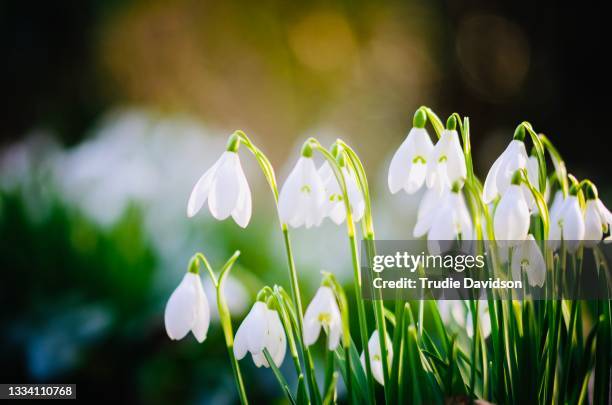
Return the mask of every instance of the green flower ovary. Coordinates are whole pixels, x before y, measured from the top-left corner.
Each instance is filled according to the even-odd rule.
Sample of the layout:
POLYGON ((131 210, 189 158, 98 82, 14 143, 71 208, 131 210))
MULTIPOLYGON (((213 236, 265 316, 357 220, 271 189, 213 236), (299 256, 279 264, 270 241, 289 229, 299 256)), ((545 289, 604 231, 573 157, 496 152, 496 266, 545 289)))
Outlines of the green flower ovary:
POLYGON ((343 196, 340 194, 331 194, 329 197, 329 201, 332 202, 339 202, 343 201, 343 196))

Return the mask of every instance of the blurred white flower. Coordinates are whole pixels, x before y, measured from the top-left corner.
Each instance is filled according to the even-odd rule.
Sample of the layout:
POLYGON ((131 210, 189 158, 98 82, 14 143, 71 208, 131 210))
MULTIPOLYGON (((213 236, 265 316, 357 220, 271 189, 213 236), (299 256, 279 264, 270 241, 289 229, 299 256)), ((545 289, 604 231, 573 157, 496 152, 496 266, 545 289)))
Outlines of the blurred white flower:
POLYGON ((201 344, 206 338, 210 320, 210 311, 207 298, 203 289, 200 277, 198 274, 187 272, 178 287, 174 290, 167 303, 164 317, 166 330, 169 337, 173 340, 179 340, 183 338, 191 331, 196 338, 201 344))
POLYGON ((267 349, 276 366, 279 367, 282 365, 286 351, 286 336, 280 319, 276 310, 271 309, 263 302, 258 301, 253 306, 251 310, 245 318, 236 333, 234 344, 234 354, 238 360, 244 358, 247 352, 250 352, 254 363, 258 367, 269 367, 269 363, 265 357, 263 350, 267 349))
POLYGON ((512 270, 512 276, 513 280, 517 281, 522 279, 522 274, 523 272, 527 273, 529 285, 542 287, 544 284, 546 276, 546 267, 543 255, 533 235, 529 234, 527 238, 520 244, 516 246, 512 254, 512 262, 511 266, 512 270))
POLYGON ((324 211, 325 193, 323 182, 315 166, 314 160, 310 157, 301 156, 285 182, 280 192, 279 199, 279 214, 281 221, 295 228, 303 226, 307 228, 320 225, 325 213, 324 211))
POLYGON ((458 181, 463 182, 467 175, 467 171, 465 157, 459 141, 459 136, 456 130, 444 130, 433 149, 427 162, 427 166, 426 183, 429 188, 435 187, 440 193, 445 189, 450 189, 453 184, 458 181))
POLYGON ((506 190, 510 185, 512 177, 517 170, 526 168, 528 159, 525 147, 524 142, 519 140, 514 139, 509 144, 502 154, 498 157, 491 167, 485 180, 483 192, 483 199, 485 203, 490 203, 499 195, 503 196, 506 190))
POLYGON ((442 196, 437 199, 432 194, 428 193, 424 196, 423 200, 419 209, 419 216, 412 235, 417 238, 427 234, 428 244, 428 249, 431 254, 438 254, 448 250, 451 246, 453 240, 461 239, 470 240, 473 236, 473 227, 471 218, 463 196, 460 191, 453 191, 449 190, 444 192, 442 196))
MULTIPOLYGON (((464 328, 468 337, 472 338, 474 334, 473 321, 471 311, 468 310, 469 306, 469 301, 453 300, 439 300, 437 303, 440 315, 444 323, 448 325, 453 322, 461 328, 464 328)), ((479 328, 483 337, 486 338, 491 334, 491 321, 487 301, 481 300, 478 307, 478 322, 479 328)))
MULTIPOLYGON (((374 330, 368 342, 368 346, 370 361, 370 367, 374 378, 379 384, 384 385, 383 367, 381 349, 378 330, 374 330)), ((387 364, 390 365, 393 360, 393 352, 391 340, 388 335, 385 336, 387 353, 387 364)), ((362 353, 360 358, 364 371, 366 367, 365 358, 365 352, 362 353)))
POLYGON ((306 310, 304 317, 304 344, 309 346, 315 343, 319 336, 321 328, 328 334, 328 350, 334 350, 338 347, 342 333, 342 322, 339 308, 334 293, 330 287, 325 286, 321 286, 316 293, 306 310))
POLYGON ((410 194, 419 190, 425 182, 427 171, 427 163, 434 146, 425 128, 419 128, 413 127, 392 158, 388 175, 388 185, 391 193, 395 194, 401 189, 410 194))
POLYGON ((231 215, 237 224, 243 228, 248 225, 251 215, 252 206, 250 189, 242 168, 238 154, 233 151, 225 151, 212 167, 205 172, 194 186, 188 202, 187 211, 188 217, 193 217, 208 199, 208 206, 211 213, 217 220, 224 220, 231 215))
MULTIPOLYGON (((329 163, 327 161, 319 168, 318 173, 324 185, 325 191, 324 213, 335 223, 339 226, 346 218, 346 211, 341 188, 329 163)), ((365 201, 357 183, 356 175, 346 167, 341 168, 345 181, 354 222, 360 221, 364 213, 365 207, 365 201)))
POLYGON ((508 246, 513 246, 525 240, 528 234, 530 221, 530 215, 528 206, 520 186, 511 184, 506 190, 498 204, 494 214, 494 230, 495 238, 501 245, 508 246))

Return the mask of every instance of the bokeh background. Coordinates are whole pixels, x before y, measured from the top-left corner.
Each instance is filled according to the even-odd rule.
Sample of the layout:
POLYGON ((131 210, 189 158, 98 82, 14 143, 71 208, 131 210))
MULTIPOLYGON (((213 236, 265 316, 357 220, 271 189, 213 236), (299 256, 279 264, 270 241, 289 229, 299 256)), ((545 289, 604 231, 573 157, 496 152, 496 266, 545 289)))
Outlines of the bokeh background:
MULTIPOLYGON (((235 321, 239 321, 263 283, 279 283, 288 288, 284 253, 270 193, 252 157, 241 155, 254 196, 254 216, 244 232, 232 222, 215 222, 206 210, 188 222, 184 212, 191 187, 223 150, 226 136, 241 127, 267 153, 283 181, 306 136, 317 136, 326 144, 340 136, 353 145, 363 159, 377 195, 374 202, 376 232, 380 238, 408 238, 418 197, 388 196, 385 168, 409 129, 414 110, 425 103, 444 118, 454 111, 470 116, 476 168, 482 178, 521 120, 527 120, 553 140, 566 160, 570 173, 595 180, 605 203, 612 203, 609 187, 608 40, 606 14, 587 4, 516 1, 273 1, 67 1, 41 2, 8 0, 0 5, 0 382, 77 382, 80 399, 103 397, 126 403, 233 403, 237 400, 219 326, 213 321, 207 342, 198 345, 192 337, 172 343, 163 330, 164 303, 181 278, 191 254, 200 249, 219 267, 237 248, 243 252, 227 288, 235 321)), ((292 232, 306 301, 310 300, 322 268, 350 281, 348 247, 343 230, 327 222, 321 229, 292 232)), ((269 401, 280 396, 271 372, 258 370, 246 359, 243 363, 250 398, 269 401)))

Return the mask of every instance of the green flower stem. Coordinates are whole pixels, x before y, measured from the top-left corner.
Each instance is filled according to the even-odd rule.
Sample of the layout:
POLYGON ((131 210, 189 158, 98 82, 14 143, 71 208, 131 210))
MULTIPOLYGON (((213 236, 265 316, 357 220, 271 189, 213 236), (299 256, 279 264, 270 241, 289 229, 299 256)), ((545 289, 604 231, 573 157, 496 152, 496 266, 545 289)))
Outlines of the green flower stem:
POLYGON ((351 340, 349 320, 350 321, 348 301, 344 290, 333 273, 323 272, 324 277, 322 283, 330 286, 334 292, 335 295, 338 302, 341 315, 342 325, 342 338, 343 346, 345 351, 346 381, 347 392, 349 396, 349 402, 353 402, 352 391, 350 352, 351 340))
MULTIPOLYGON (((293 301, 295 302, 297 313, 298 326, 300 337, 303 333, 303 309, 296 268, 292 252, 290 239, 287 225, 281 222, 281 228, 288 262, 289 276, 293 301)), ((278 199, 279 193, 274 170, 268 158, 254 144, 243 131, 238 130, 235 133, 240 139, 243 145, 253 154, 261 168, 274 196, 275 203, 278 209, 278 199)), ((314 366, 310 352, 307 346, 299 345, 306 365, 306 378, 311 401, 317 403, 320 396, 317 385, 314 373, 314 366)))
POLYGON ((234 340, 233 330, 231 320, 231 316, 223 291, 224 282, 236 260, 238 259, 240 252, 237 250, 223 266, 220 271, 219 278, 217 279, 212 268, 209 263, 204 254, 198 252, 191 261, 201 261, 209 273, 216 291, 216 297, 220 321, 230 361, 232 365, 232 369, 240 400, 243 405, 247 405, 248 401, 243 379, 237 359, 235 357, 233 348, 234 340))
MULTIPOLYGON (((367 320, 365 310, 364 301, 358 296, 361 292, 361 279, 358 250, 355 234, 355 226, 353 218, 346 184, 346 180, 336 160, 329 151, 322 146, 315 138, 311 138, 306 142, 310 143, 314 150, 320 152, 330 165, 341 188, 345 205, 347 229, 350 244, 352 265, 358 316, 360 335, 366 360, 366 374, 368 382, 368 391, 371 403, 375 402, 374 394, 375 390, 373 377, 371 369, 368 343, 367 320)), ((368 210, 366 201, 366 211, 368 210)), ((346 378, 350 379, 350 375, 346 378)))
MULTIPOLYGON (((343 141, 337 140, 342 150, 346 155, 351 166, 357 175, 358 184, 364 198, 365 204, 364 216, 362 222, 362 230, 365 243, 368 261, 372 262, 373 258, 376 254, 370 193, 366 174, 362 162, 352 148, 343 141)), ((373 302, 375 321, 379 335, 382 361, 384 382, 385 400, 388 402, 391 396, 390 377, 388 359, 386 324, 384 316, 384 307, 380 291, 377 290, 378 297, 373 302)), ((353 256, 354 266, 357 267, 356 272, 359 273, 359 266, 355 236, 355 229, 349 229, 349 237, 351 241, 353 256)), ((345 202, 347 209, 347 215, 350 210, 350 204, 347 199, 345 202)), ((361 281, 359 277, 359 285, 361 281)))

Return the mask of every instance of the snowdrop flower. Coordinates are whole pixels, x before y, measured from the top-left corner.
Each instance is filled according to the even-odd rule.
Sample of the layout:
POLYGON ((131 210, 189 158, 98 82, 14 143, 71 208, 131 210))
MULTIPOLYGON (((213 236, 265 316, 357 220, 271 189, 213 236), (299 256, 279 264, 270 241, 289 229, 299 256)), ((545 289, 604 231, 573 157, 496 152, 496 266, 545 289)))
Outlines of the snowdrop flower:
MULTIPOLYGON (((318 173, 323 183, 325 190, 325 199, 323 211, 332 221, 338 225, 342 224, 346 217, 346 210, 342 190, 332 169, 327 161, 319 168, 318 173)), ((357 222, 362 218, 365 208, 365 201, 358 184, 354 173, 345 166, 341 168, 345 181, 349 200, 354 221, 357 222)))
POLYGON ((304 343, 309 346, 315 343, 319 336, 322 327, 328 335, 328 350, 334 350, 338 347, 340 339, 342 335, 342 322, 339 308, 334 293, 330 287, 326 286, 321 286, 316 293, 306 310, 304 317, 304 343))
POLYGON ((585 225, 583 213, 577 195, 570 195, 565 200, 558 215, 558 223, 561 229, 561 237, 566 243, 569 252, 574 253, 578 248, 580 244, 584 239, 585 235, 585 225))
POLYGON ((426 115, 422 110, 418 110, 414 118, 414 126, 409 133, 392 158, 389 170, 388 179, 388 185, 391 193, 396 194, 401 188, 409 194, 413 194, 421 188, 425 181, 427 170, 427 164, 430 154, 434 147, 429 135, 424 127, 426 122, 426 115))
MULTIPOLYGON (((523 140, 513 139, 501 155, 496 160, 491 167, 485 180, 483 192, 483 199, 485 203, 489 203, 495 199, 498 195, 503 195, 510 185, 512 177, 517 170, 527 168, 528 158, 523 140)), ((529 181, 532 181, 532 176, 529 181)))
POLYGON ((211 168, 206 171, 194 186, 188 202, 187 211, 188 217, 194 217, 208 199, 208 206, 211 213, 217 220, 223 220, 231 216, 239 226, 245 228, 250 221, 252 208, 251 193, 249 186, 243 171, 237 151, 237 142, 231 138, 228 148, 211 168))
POLYGON ((210 311, 208 301, 203 289, 199 274, 190 271, 186 273, 182 281, 174 291, 168 301, 165 310, 165 325, 168 336, 173 340, 179 340, 184 338, 190 330, 199 342, 203 342, 206 338, 210 320, 210 311))
POLYGON ((546 268, 543 255, 533 235, 529 234, 526 240, 515 248, 512 254, 512 262, 511 267, 513 280, 521 280, 521 275, 523 271, 527 273, 529 285, 542 287, 544 284, 546 276, 546 268))
MULTIPOLYGON (((441 318, 445 324, 449 324, 452 321, 460 327, 465 328, 467 336, 472 338, 474 334, 472 317, 471 313, 468 309, 469 305, 468 301, 452 300, 439 300, 437 302, 441 318)), ((483 300, 479 302, 478 313, 478 324, 483 337, 486 338, 491 334, 491 322, 487 302, 483 300)))
POLYGON ((301 156, 282 187, 279 198, 279 215, 282 222, 286 223, 295 228, 303 226, 307 228, 314 226, 319 226, 324 216, 325 190, 322 179, 316 169, 315 164, 312 158, 312 150, 305 148, 301 156))
POLYGON ((427 162, 427 168, 426 183, 429 188, 435 187, 440 192, 445 189, 449 189, 457 181, 463 181, 467 175, 467 171, 465 159, 459 140, 459 135, 452 124, 453 129, 448 129, 443 131, 440 138, 434 147, 427 162))
POLYGON ((458 189, 454 189, 443 193, 438 202, 433 198, 424 198, 419 209, 421 216, 417 221, 412 235, 417 238, 421 237, 427 234, 428 242, 428 249, 431 254, 438 254, 448 250, 451 246, 453 240, 459 239, 470 240, 473 235, 473 228, 471 218, 467 206, 463 197, 458 189), (423 207, 424 204, 429 205, 429 207, 423 207))
POLYGON ((530 221, 530 215, 528 206, 520 186, 516 184, 511 184, 503 195, 497 206, 494 215, 494 232, 496 241, 502 246, 513 246, 525 240, 528 234, 530 221))
POLYGON ((603 234, 609 230, 612 223, 612 214, 605 206, 598 197, 597 191, 594 185, 587 181, 586 185, 585 194, 587 198, 584 217, 585 227, 585 234, 584 236, 585 246, 592 247, 602 240, 603 234))
POLYGON ((550 219, 548 245, 554 252, 560 247, 560 243, 562 235, 561 224, 561 217, 560 215, 565 199, 561 190, 556 192, 549 210, 549 215, 550 219))
POLYGON ((238 329, 235 337, 234 346, 234 353, 237 359, 240 360, 245 357, 246 353, 250 351, 254 364, 258 367, 263 366, 267 368, 269 364, 262 350, 267 349, 276 366, 279 367, 282 365, 286 351, 286 336, 280 319, 278 314, 275 310, 268 308, 264 302, 258 301, 253 306, 251 310, 238 329))
MULTIPOLYGON (((370 361, 370 367, 374 378, 379 384, 384 385, 383 365, 382 361, 381 348, 378 330, 374 330, 368 342, 368 346, 370 361)), ((386 335, 387 362, 388 366, 392 363, 393 359, 392 343, 388 335, 386 335)), ((366 369, 365 356, 365 351, 360 358, 364 370, 366 369)))

